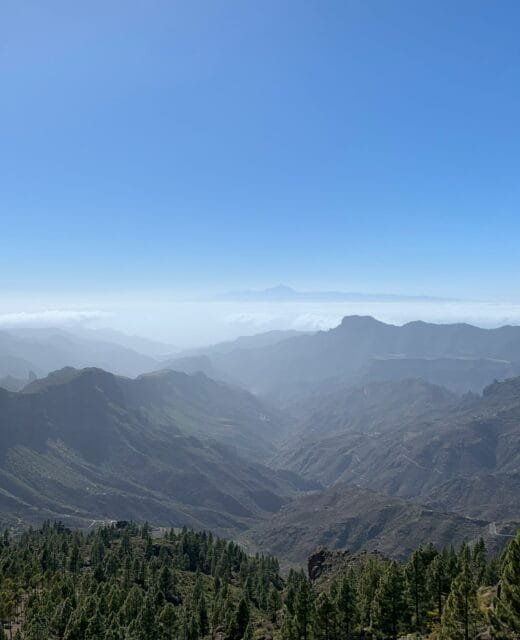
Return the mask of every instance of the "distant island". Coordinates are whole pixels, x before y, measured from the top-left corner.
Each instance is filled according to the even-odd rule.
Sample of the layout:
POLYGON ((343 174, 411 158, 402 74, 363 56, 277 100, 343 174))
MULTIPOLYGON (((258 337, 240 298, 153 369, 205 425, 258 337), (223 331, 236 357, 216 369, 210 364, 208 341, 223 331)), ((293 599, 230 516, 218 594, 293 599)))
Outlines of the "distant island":
POLYGON ((221 293, 217 296, 219 300, 240 301, 270 301, 277 302, 308 301, 338 302, 345 301, 392 301, 396 302, 403 301, 453 301, 453 299, 422 295, 415 296, 411 295, 376 293, 330 291, 299 291, 287 285, 280 284, 269 288, 259 290, 255 289, 221 293))

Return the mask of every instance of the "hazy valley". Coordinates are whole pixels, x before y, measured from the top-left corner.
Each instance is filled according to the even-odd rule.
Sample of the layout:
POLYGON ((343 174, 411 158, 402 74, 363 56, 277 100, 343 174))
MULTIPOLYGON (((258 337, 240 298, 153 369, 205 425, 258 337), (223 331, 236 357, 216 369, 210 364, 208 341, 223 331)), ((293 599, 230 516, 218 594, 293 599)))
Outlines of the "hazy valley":
POLYGON ((520 330, 519 49, 520 3, 511 0, 418 2, 414 0, 247 1, 41 2, 0 2, 0 496, 0 640, 520 640, 520 330))
MULTIPOLYGON (((291 567, 306 567, 312 580, 314 631, 320 638, 322 599, 333 595, 347 576, 358 599, 352 627, 387 628, 383 618, 366 612, 361 605, 363 582, 373 572, 382 585, 388 572, 399 571, 391 580, 409 580, 410 563, 419 558, 425 576, 434 571, 437 550, 446 570, 451 563, 462 575, 465 549, 487 549, 476 585, 496 581, 501 570, 496 559, 520 526, 520 377, 514 376, 520 361, 520 331, 515 327, 484 331, 468 325, 413 324, 396 328, 368 317, 346 317, 337 328, 318 333, 270 332, 173 356, 167 353, 143 354, 127 346, 61 330, 4 332, 2 336, 4 388, 0 388, 0 523, 16 538, 0 552, 5 558, 31 540, 25 557, 39 547, 37 539, 27 538, 28 526, 40 526, 46 549, 62 540, 54 556, 71 572, 71 530, 80 529, 84 538, 74 538, 84 575, 166 597, 150 607, 149 623, 123 608, 112 621, 102 615, 96 624, 139 636, 190 639, 188 625, 196 624, 194 639, 208 636, 240 640, 249 623, 248 637, 297 639, 288 628, 292 588, 303 597, 302 573, 278 574, 280 562, 284 573, 291 567), (231 570, 216 561, 223 549, 232 549, 210 538, 179 532, 182 527, 209 532, 239 543, 244 551, 232 551, 231 570), (216 590, 228 570, 230 595, 221 600, 216 590), (135 571, 132 575, 121 563, 124 554, 134 554, 135 571), (150 563, 149 578, 139 578, 139 563, 150 563), (199 612, 210 602, 228 614, 199 612), (258 575, 255 588, 235 571, 258 575), (245 554, 270 555, 258 565, 245 554), (61 521, 67 528, 49 529, 48 521, 61 521), (131 522, 148 523, 141 534, 131 522), (122 552, 129 531, 132 547, 122 552), (198 601, 195 619, 189 601, 198 601), (163 582, 154 586, 159 566, 163 582), (70 359, 74 364, 49 371, 70 359)), ((28 640, 40 637, 31 615, 47 616, 36 600, 14 616, 11 629, 24 629, 28 640)), ((90 638, 81 623, 64 613, 65 637, 90 638), (79 624, 72 637, 65 629, 79 624)), ((429 623, 400 618, 400 628, 426 629, 429 623)), ((49 619, 47 632, 62 638, 59 622, 49 619)), ((90 598, 87 583, 76 591, 76 598, 90 598)), ((340 624, 341 609, 329 614, 340 624)), ((448 591, 443 591, 438 602, 447 603, 448 591)))
MULTIPOLYGON (((394 558, 404 557, 417 543, 456 544, 483 536, 492 548, 499 548, 520 520, 520 505, 516 498, 520 484, 520 378, 510 377, 520 362, 520 330, 512 326, 488 331, 465 325, 444 326, 415 323, 401 327, 386 325, 368 317, 346 317, 338 328, 323 332, 297 335, 278 332, 242 339, 171 359, 147 356, 113 343, 98 343, 50 331, 24 336, 3 337, 6 354, 21 344, 27 371, 39 372, 69 356, 80 369, 66 367, 25 384, 19 392, 0 390, 1 510, 3 522, 16 529, 54 517, 84 528, 101 521, 147 520, 155 526, 190 526, 243 540, 250 548, 273 551, 290 561, 302 562, 317 544, 355 551, 378 548, 394 558), (159 369, 130 379, 90 365, 111 359, 113 372, 159 369), (508 379, 493 383, 499 367, 508 379)), ((6 375, 20 375, 20 369, 5 358, 6 375)))

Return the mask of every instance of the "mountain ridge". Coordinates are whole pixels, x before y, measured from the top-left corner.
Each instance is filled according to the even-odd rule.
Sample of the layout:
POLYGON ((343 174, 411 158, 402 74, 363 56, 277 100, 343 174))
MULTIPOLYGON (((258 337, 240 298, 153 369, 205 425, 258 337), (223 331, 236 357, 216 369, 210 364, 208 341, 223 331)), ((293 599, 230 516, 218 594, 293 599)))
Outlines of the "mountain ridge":
POLYGON ((159 523, 235 532, 278 508, 302 487, 316 487, 316 483, 304 482, 291 472, 277 473, 258 462, 269 442, 262 444, 258 430, 265 429, 273 417, 264 412, 256 399, 245 392, 211 380, 201 374, 193 376, 169 371, 128 379, 94 368, 79 371, 69 367, 31 385, 21 393, 0 390, 0 467, 4 521, 39 522, 50 517, 62 517, 77 523, 95 520, 136 519, 159 523))
POLYGON ((307 395, 358 383, 367 376, 366 369, 376 358, 385 358, 387 371, 382 373, 383 378, 401 377, 395 368, 403 365, 399 358, 415 359, 414 377, 425 377, 438 384, 452 385, 457 392, 479 391, 496 377, 502 378, 520 374, 520 326, 506 326, 495 329, 485 329, 465 324, 408 323, 402 326, 383 323, 370 316, 345 316, 338 326, 328 330, 291 337, 274 344, 252 350, 236 349, 227 353, 207 353, 212 368, 253 392, 285 407, 297 405, 307 395), (441 368, 436 370, 431 363, 434 358, 443 359, 441 368))

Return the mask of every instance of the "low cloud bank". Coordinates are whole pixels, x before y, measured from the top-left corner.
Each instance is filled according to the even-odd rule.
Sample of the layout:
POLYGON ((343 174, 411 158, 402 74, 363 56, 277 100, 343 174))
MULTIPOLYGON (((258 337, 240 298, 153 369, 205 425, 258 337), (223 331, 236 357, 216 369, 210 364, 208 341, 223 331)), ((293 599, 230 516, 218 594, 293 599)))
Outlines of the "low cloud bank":
POLYGON ((5 328, 11 328, 61 326, 75 324, 84 324, 102 319, 108 318, 111 314, 107 312, 99 310, 82 310, 60 309, 47 309, 39 311, 26 311, 6 313, 0 314, 0 327, 5 328))
POLYGON ((92 328, 112 328, 126 333, 139 335, 174 344, 182 348, 205 345, 246 335, 278 329, 294 329, 304 331, 324 330, 337 326, 345 315, 370 315, 382 321, 398 325, 417 320, 440 323, 464 322, 488 328, 509 324, 520 324, 520 303, 444 301, 440 300, 406 301, 313 302, 309 301, 289 302, 174 300, 169 296, 154 295, 149 297, 128 295, 117 300, 99 300, 81 301, 77 308, 64 304, 58 308, 39 310, 27 303, 25 311, 12 310, 4 307, 0 313, 0 328, 58 326, 66 327, 85 326, 92 328))

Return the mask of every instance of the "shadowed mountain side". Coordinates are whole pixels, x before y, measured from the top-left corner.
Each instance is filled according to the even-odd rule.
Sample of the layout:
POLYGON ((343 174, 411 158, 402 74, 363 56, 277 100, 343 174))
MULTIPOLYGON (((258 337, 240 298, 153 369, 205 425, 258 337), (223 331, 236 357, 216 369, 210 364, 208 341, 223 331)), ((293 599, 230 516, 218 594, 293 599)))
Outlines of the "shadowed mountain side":
MULTIPOLYGON (((101 389, 111 402, 122 405, 155 426, 168 431, 182 430, 182 435, 191 435, 220 442, 248 454, 261 458, 273 451, 272 439, 279 434, 284 419, 282 415, 267 409, 257 398, 245 391, 211 379, 201 372, 190 375, 178 371, 165 370, 143 375, 133 379, 119 377, 98 369, 77 370, 72 368, 66 368, 50 374, 47 378, 35 381, 22 390, 24 395, 45 392, 46 400, 57 396, 62 404, 65 400, 62 387, 66 385, 66 396, 85 406, 85 416, 91 406, 97 406, 93 400, 101 389)), ((83 431, 88 433, 92 420, 86 417, 83 431)))
POLYGON ((274 463, 328 485, 340 481, 353 482, 370 489, 424 502, 439 504, 443 508, 478 517, 520 518, 520 504, 513 499, 504 506, 498 496, 515 494, 520 464, 520 377, 486 387, 482 396, 471 395, 458 399, 445 391, 419 381, 377 384, 328 396, 292 437, 279 451, 274 463))
MULTIPOLYGON (((308 435, 313 438, 319 434, 327 436, 337 432, 351 431, 378 432, 393 430, 405 423, 413 423, 426 418, 443 415, 461 405, 461 397, 443 387, 432 384, 421 379, 402 379, 404 380, 373 382, 310 397, 302 401, 297 412, 298 416, 291 430, 300 437, 308 435)), ((473 396, 467 396, 465 402, 469 401, 473 396)))
POLYGON ((28 384, 36 378, 35 374, 32 371, 27 378, 17 378, 13 376, 8 375, 0 379, 0 387, 8 391, 12 391, 16 392, 21 390, 28 384))
POLYGON ((303 398, 313 393, 322 393, 372 379, 397 379, 413 375, 450 387, 457 391, 479 391, 496 377, 504 377, 520 371, 520 327, 507 326, 496 329, 483 329, 466 324, 439 325, 422 322, 413 322, 400 326, 386 324, 371 317, 347 316, 335 329, 292 337, 273 344, 253 349, 237 348, 225 353, 206 352, 214 369, 257 394, 268 396, 282 406, 297 406, 303 398))
POLYGON ((98 369, 76 370, 69 368, 32 383, 21 393, 0 392, 0 468, 4 522, 18 518, 29 522, 41 520, 41 516, 89 519, 146 519, 162 525, 185 525, 234 533, 277 509, 299 489, 312 487, 289 472, 279 474, 240 455, 238 449, 256 451, 258 457, 270 447, 259 431, 274 428, 256 399, 244 392, 213 381, 200 374, 191 376, 175 372, 161 372, 132 380, 118 377, 98 369), (235 447, 227 446, 226 441, 234 441, 235 447))
POLYGON ((229 353, 236 350, 245 349, 255 349, 275 345, 289 338, 304 335, 310 335, 310 333, 296 330, 273 330, 251 335, 241 336, 233 340, 222 342, 204 347, 184 350, 176 354, 174 358, 190 357, 204 354, 209 355, 229 353))
POLYGON ((176 358, 163 363, 164 368, 181 372, 188 374, 202 373, 214 380, 222 381, 235 386, 240 386, 239 382, 233 380, 230 376, 216 368, 211 358, 207 355, 190 355, 176 358))
POLYGON ((45 376, 50 372, 66 366, 83 367, 97 367, 109 370, 117 374, 134 376, 158 368, 158 361, 151 357, 140 353, 130 348, 112 342, 95 339, 95 334, 88 338, 59 328, 49 328, 33 329, 26 328, 0 331, 0 376, 11 375, 18 378, 27 378, 30 372, 34 371, 38 376, 45 376))
POLYGON ((376 549, 389 557, 402 560, 420 544, 427 544, 433 541, 439 546, 457 545, 483 536, 491 548, 497 548, 502 541, 490 535, 488 521, 470 519, 451 513, 446 513, 350 485, 340 484, 320 492, 312 493, 298 499, 285 506, 276 514, 245 535, 246 539, 261 549, 278 554, 293 563, 302 564, 315 547, 321 545, 334 549, 348 549, 353 552, 376 549))
POLYGON ((427 503, 434 508, 442 510, 448 509, 464 515, 498 521, 501 520, 520 519, 520 508, 519 504, 520 488, 520 473, 494 473, 492 474, 476 475, 468 477, 453 477, 429 492, 427 503))
POLYGON ((163 367, 191 374, 191 373, 202 372, 216 380, 221 380, 237 386, 244 386, 243 381, 215 365, 214 358, 224 357, 235 352, 240 352, 259 349, 276 345, 290 338, 309 334, 293 330, 274 330, 249 336, 241 336, 235 340, 220 343, 202 348, 186 350, 176 354, 174 358, 166 360, 162 363, 163 367))
POLYGON ((435 384, 443 386, 457 393, 462 394, 470 391, 479 392, 493 380, 513 377, 520 372, 519 366, 508 361, 490 358, 473 357, 424 357, 420 358, 392 357, 386 358, 378 357, 370 360, 368 364, 360 370, 358 377, 361 382, 366 383, 374 381, 395 381, 413 378, 420 378, 435 384))

